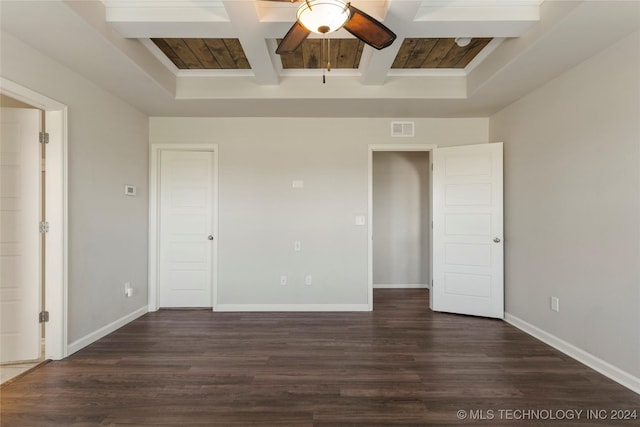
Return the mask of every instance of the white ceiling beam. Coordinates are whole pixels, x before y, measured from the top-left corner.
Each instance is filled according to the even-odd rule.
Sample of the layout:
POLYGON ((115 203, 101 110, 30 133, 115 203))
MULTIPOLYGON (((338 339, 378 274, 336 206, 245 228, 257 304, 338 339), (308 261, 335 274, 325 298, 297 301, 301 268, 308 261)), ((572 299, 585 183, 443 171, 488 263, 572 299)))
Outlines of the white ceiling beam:
POLYGON ((163 1, 141 0, 108 0, 104 2, 106 13, 106 20, 123 36, 127 38, 176 37, 216 37, 220 34, 229 34, 233 29, 225 8, 220 0, 175 0, 163 1))
POLYGON ((211 22, 199 22, 189 23, 186 25, 182 22, 143 22, 139 21, 135 22, 115 22, 111 21, 110 23, 124 38, 136 38, 140 39, 149 38, 235 38, 236 30, 235 25, 230 22, 216 22, 214 26, 211 22))
POLYGON ((361 82, 365 85, 381 85, 385 83, 389 71, 402 44, 404 38, 408 37, 406 33, 406 23, 413 20, 421 4, 421 1, 411 1, 389 0, 389 7, 384 24, 397 34, 397 38, 391 46, 379 51, 367 46, 363 52, 360 63, 360 68, 362 75, 361 82))
POLYGON ((424 0, 410 24, 409 37, 422 38, 447 37, 489 37, 498 38, 519 37, 529 28, 540 20, 540 5, 543 0, 424 0))
POLYGON ((541 0, 531 1, 526 0, 518 1, 486 1, 478 0, 461 2, 461 1, 450 0, 443 2, 424 1, 418 10, 414 20, 418 22, 463 21, 537 21, 539 18, 541 0))
MULTIPOLYGON (((226 6, 232 3, 245 3, 257 17, 254 23, 266 38, 282 37, 296 19, 297 3, 245 0, 174 0, 106 0, 105 5, 107 22, 126 38, 170 37, 177 38, 201 37, 206 38, 234 38, 239 24, 230 18, 226 6)), ((451 0, 443 1, 388 0, 388 2, 377 0, 359 0, 352 3, 374 17, 381 19, 386 15, 385 23, 390 23, 394 8, 418 8, 393 28, 397 33, 401 28, 405 37, 421 38, 442 37, 518 37, 534 23, 539 20, 539 0, 495 1, 480 0, 470 1, 451 0), (389 4, 390 10, 384 9, 389 4)), ((344 31, 329 36, 346 36, 344 31)))
POLYGON ((254 1, 243 1, 225 0, 223 3, 230 19, 234 24, 238 38, 242 46, 249 63, 254 73, 256 82, 260 85, 275 85, 279 84, 279 74, 269 52, 268 45, 259 23, 258 14, 254 1))

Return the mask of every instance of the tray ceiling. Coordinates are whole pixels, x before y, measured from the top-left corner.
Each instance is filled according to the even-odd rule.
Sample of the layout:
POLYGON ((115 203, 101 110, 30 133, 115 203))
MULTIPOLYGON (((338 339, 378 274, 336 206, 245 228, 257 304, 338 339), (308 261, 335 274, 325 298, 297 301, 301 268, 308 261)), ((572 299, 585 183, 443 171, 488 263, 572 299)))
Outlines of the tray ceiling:
MULTIPOLYGON (((356 68, 335 69, 322 85, 321 70, 296 68, 305 60, 282 65, 282 58, 275 54, 278 39, 285 35, 295 20, 296 4, 255 0, 114 0, 92 1, 47 0, 43 1, 3 1, 0 18, 4 41, 16 38, 28 47, 38 50, 125 100, 148 115, 172 115, 238 117, 481 117, 496 111, 613 43, 638 28, 638 3, 601 1, 479 0, 351 0, 355 6, 380 20, 397 34, 396 42, 380 52, 365 45, 356 68), (244 69, 239 54, 232 65, 228 57, 209 62, 210 69, 180 69, 150 39, 200 39, 210 52, 216 52, 204 40, 238 41, 246 58, 244 69), (458 37, 492 40, 463 68, 423 68, 424 39, 452 39, 458 37)), ((333 40, 353 39, 344 30, 331 34, 333 40)), ((3 49, 3 57, 21 53, 3 49)), ((11 60, 3 68, 9 74, 11 60)), ((449 54, 442 52, 437 57, 446 58, 449 54)), ((454 66, 463 67, 463 59, 454 66)), ((439 51, 435 43, 432 52, 439 51)))
MULTIPOLYGON (((254 77, 257 85, 281 85, 284 78, 304 77, 317 78, 313 71, 326 65, 322 59, 320 35, 312 34, 295 53, 280 56, 275 53, 278 43, 296 20, 297 2, 253 0, 181 0, 159 1, 137 0, 104 0, 106 22, 123 37, 140 40, 177 78, 195 78, 202 84, 206 78, 254 77)), ((382 22, 397 34, 396 42, 381 51, 363 44, 343 29, 330 34, 332 68, 342 70, 331 76, 358 79, 360 85, 384 85, 390 76, 399 77, 423 75, 427 78, 443 77, 429 72, 433 70, 471 71, 469 67, 479 64, 505 39, 518 37, 538 20, 541 0, 421 0, 352 0, 352 4, 382 22), (472 38, 472 44, 460 48, 454 41, 456 37, 472 38), (397 75, 408 70, 413 74, 397 75)))

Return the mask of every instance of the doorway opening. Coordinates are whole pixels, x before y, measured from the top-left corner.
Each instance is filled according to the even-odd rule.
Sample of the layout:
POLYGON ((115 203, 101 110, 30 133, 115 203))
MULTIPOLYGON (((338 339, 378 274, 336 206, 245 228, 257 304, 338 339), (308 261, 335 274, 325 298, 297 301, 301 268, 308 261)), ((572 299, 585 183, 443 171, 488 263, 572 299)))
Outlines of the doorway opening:
POLYGON ((369 150, 369 266, 368 282, 369 292, 368 301, 370 309, 373 309, 373 288, 430 288, 432 276, 431 265, 431 248, 432 244, 431 227, 431 152, 437 145, 370 145, 369 150))
MULTIPOLYGON (((48 142, 39 143, 38 130, 35 134, 33 144, 46 145, 46 173, 42 175, 43 158, 36 152, 35 156, 28 157, 28 167, 36 172, 37 188, 36 192, 40 193, 39 187, 46 188, 42 193, 42 199, 36 194, 37 211, 42 207, 47 207, 42 212, 36 212, 39 220, 24 229, 35 230, 36 242, 34 251, 29 251, 30 256, 22 257, 37 266, 38 274, 34 291, 28 299, 31 303, 31 308, 25 312, 25 319, 30 322, 41 317, 51 319, 35 327, 36 332, 43 337, 44 352, 40 353, 40 344, 35 359, 46 359, 59 360, 67 356, 67 169, 67 107, 56 101, 1 77, 0 85, 3 107, 35 111, 40 110, 45 125, 43 129, 48 135, 48 142), (45 238, 40 237, 40 229, 46 234, 45 238)), ((3 260, 9 268, 2 268, 3 275, 17 270, 14 260, 3 260)), ((3 163, 3 173, 12 169, 3 163)), ((42 127, 37 117, 36 122, 37 129, 42 127)), ((9 282, 8 277, 3 277, 3 283, 9 282)), ((40 343, 36 336, 36 342, 40 343)))
POLYGON ((430 146, 410 145, 401 146, 387 145, 369 147, 369 280, 369 307, 373 310, 373 255, 374 237, 372 224, 375 224, 373 204, 373 153, 379 151, 430 151, 430 218, 431 230, 429 238, 430 259, 423 261, 430 263, 430 290, 429 295, 430 309, 436 311, 496 318, 504 318, 504 295, 503 192, 503 166, 502 143, 486 143, 438 148, 434 145, 430 146))

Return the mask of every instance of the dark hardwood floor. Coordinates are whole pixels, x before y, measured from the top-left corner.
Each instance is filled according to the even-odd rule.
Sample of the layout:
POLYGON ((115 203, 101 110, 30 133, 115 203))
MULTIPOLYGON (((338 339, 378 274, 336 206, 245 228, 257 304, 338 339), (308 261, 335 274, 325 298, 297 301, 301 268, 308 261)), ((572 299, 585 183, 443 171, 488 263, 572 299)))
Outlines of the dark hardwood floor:
POLYGON ((613 420, 613 410, 640 411, 640 396, 507 324, 502 321, 429 312, 426 290, 375 290, 374 313, 214 313, 208 310, 166 310, 150 313, 66 359, 43 366, 1 389, 1 426, 101 426, 105 425, 152 426, 333 426, 444 425, 459 424, 489 426, 497 425, 524 426, 640 425, 638 420, 613 420))

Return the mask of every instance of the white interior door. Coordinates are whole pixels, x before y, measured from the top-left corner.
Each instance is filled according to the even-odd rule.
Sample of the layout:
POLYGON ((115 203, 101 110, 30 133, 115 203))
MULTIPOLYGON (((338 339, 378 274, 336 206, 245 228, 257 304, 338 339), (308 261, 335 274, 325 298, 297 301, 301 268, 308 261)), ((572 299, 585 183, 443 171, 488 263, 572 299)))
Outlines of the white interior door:
POLYGON ((41 167, 39 134, 41 122, 41 111, 34 109, 1 108, 0 155, 0 300, 1 311, 0 320, 0 358, 2 362, 32 360, 40 357, 41 330, 38 317, 40 309, 41 271, 41 239, 39 230, 40 212, 40 191, 41 167))
POLYGON ((487 144, 434 149, 433 164, 433 283, 431 307, 436 311, 500 318, 504 318, 503 241, 503 166, 502 143, 487 144))
POLYGON ((207 151, 172 151, 166 150, 161 152, 160 168, 159 277, 160 307, 212 307, 213 259, 213 199, 214 153, 207 151))

